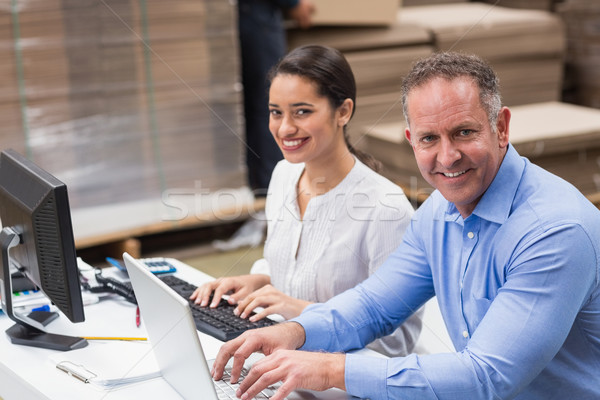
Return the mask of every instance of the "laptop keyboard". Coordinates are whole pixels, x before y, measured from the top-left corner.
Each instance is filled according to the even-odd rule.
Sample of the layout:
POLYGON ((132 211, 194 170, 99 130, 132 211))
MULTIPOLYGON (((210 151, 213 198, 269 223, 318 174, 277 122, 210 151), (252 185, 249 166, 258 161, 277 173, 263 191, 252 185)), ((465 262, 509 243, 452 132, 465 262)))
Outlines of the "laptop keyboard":
MULTIPOLYGON (((228 341, 238 336, 246 330, 264 327, 277 323, 267 318, 254 322, 236 316, 233 311, 237 306, 231 305, 223 298, 216 308, 201 307, 190 300, 190 306, 197 330, 210 335, 222 341, 228 341)), ((159 276, 159 278, 180 295, 187 300, 197 287, 173 275, 159 276)))
MULTIPOLYGON (((231 368, 227 367, 224 372, 222 379, 218 381, 214 381, 215 389, 219 400, 238 400, 235 394, 239 386, 239 383, 234 384, 230 382, 231 375, 230 377, 231 368)), ((272 386, 272 387, 265 389, 260 393, 253 398, 255 399, 263 400, 266 399, 270 399, 274 394, 277 388, 272 386)), ((246 368, 243 368, 240 377, 239 382, 247 375, 248 371, 246 368)))

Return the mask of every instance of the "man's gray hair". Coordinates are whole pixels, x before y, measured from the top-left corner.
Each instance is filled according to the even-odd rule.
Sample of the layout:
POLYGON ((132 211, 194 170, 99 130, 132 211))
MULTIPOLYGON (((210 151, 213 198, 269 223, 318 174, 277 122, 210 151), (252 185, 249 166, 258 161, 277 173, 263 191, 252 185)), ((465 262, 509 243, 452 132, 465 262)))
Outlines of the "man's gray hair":
POLYGON ((451 80, 461 77, 470 77, 479 87, 481 104, 487 113, 491 128, 495 131, 498 114, 502 106, 498 78, 490 65, 477 56, 453 52, 439 52, 417 61, 403 81, 401 90, 404 116, 409 124, 407 97, 411 90, 439 77, 451 80))

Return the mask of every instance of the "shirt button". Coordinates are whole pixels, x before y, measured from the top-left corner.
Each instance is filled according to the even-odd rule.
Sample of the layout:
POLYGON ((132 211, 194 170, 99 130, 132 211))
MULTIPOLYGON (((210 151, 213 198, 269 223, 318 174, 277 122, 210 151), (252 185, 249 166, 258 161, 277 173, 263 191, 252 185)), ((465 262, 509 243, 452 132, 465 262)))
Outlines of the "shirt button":
POLYGON ((469 239, 473 239, 474 237, 474 233, 472 232, 468 232, 468 233, 467 235, 469 239))
POLYGON ((465 330, 462 332, 462 334, 464 338, 468 338, 469 336, 468 332, 465 330))

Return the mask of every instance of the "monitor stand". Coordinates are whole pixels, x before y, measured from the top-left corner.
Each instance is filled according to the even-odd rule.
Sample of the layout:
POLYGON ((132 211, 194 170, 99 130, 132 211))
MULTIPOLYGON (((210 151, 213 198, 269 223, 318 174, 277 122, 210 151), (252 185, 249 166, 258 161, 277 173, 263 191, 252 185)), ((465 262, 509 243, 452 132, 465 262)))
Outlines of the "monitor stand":
POLYGON ((86 339, 79 337, 75 337, 48 333, 31 326, 18 323, 6 330, 6 333, 10 339, 12 344, 16 344, 44 348, 62 351, 72 350, 84 347, 87 345, 86 339))
POLYGON ((0 232, 1 257, 0 268, 0 279, 2 284, 0 286, 1 294, 2 309, 16 324, 5 331, 12 343, 22 345, 65 351, 81 348, 87 346, 87 340, 83 338, 48 333, 32 325, 37 324, 43 326, 58 316, 55 312, 36 316, 42 320, 36 320, 34 314, 34 319, 29 319, 30 323, 17 317, 14 312, 12 305, 12 285, 10 267, 10 258, 9 253, 10 249, 20 244, 20 235, 11 228, 5 227, 0 232))

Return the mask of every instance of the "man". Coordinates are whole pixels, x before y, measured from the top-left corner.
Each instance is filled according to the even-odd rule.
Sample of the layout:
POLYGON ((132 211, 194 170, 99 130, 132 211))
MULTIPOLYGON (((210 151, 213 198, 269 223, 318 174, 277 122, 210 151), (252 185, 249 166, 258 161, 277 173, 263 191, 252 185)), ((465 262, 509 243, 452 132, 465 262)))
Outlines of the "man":
POLYGON ((437 189, 416 212, 400 246, 369 280, 325 303, 311 306, 293 322, 245 334, 221 347, 212 375, 219 380, 225 362, 233 355, 235 380, 246 357, 255 350, 270 355, 256 364, 240 386, 241 399, 250 398, 261 389, 279 380, 284 382, 273 400, 280 400, 293 389, 300 387, 321 390, 335 385, 357 396, 374 399, 507 399, 600 399, 600 212, 571 185, 520 157, 509 143, 510 110, 501 106, 497 79, 491 68, 477 57, 443 52, 418 62, 403 82, 404 111, 408 125, 405 134, 411 144, 422 176, 437 189), (293 349, 337 352, 362 347, 378 335, 388 333, 435 294, 457 352, 387 359, 371 358, 364 355, 299 351, 293 349))

